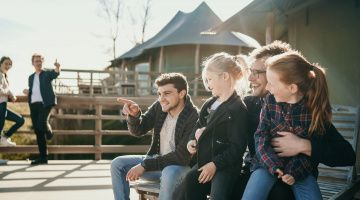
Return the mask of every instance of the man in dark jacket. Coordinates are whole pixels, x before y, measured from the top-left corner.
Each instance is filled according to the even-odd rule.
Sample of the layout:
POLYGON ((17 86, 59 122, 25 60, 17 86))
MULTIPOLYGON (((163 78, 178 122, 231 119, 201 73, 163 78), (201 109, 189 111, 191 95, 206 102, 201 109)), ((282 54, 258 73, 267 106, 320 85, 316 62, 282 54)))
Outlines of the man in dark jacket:
MULTIPOLYGON (((280 157, 287 157, 294 156, 301 153, 310 156, 313 163, 322 163, 331 166, 350 166, 355 164, 355 153, 350 144, 340 134, 332 124, 326 128, 326 133, 324 137, 312 137, 310 140, 301 138, 289 132, 279 133, 282 137, 275 138, 272 142, 273 147, 280 157)), ((238 194, 238 198, 242 196, 242 193, 245 188, 250 175, 249 168, 251 158, 255 156, 254 138, 254 134, 259 122, 260 111, 263 103, 262 97, 265 97, 268 92, 265 88, 267 83, 265 62, 267 58, 286 52, 292 51, 290 45, 279 41, 274 42, 261 48, 255 49, 250 55, 251 60, 252 58, 249 80, 251 84, 252 92, 252 96, 247 97, 243 100, 247 106, 249 114, 249 130, 248 134, 249 139, 248 144, 249 153, 245 161, 245 168, 241 178, 234 189, 238 194)), ((280 179, 274 186, 269 195, 268 199, 279 200, 288 200, 295 199, 290 186, 284 183, 280 179)))
POLYGON ((55 68, 54 70, 43 70, 42 65, 44 58, 39 54, 33 54, 31 61, 36 71, 28 77, 28 85, 29 89, 24 89, 24 94, 28 95, 28 101, 30 108, 30 113, 33 126, 37 138, 37 142, 40 154, 39 158, 32 161, 31 165, 43 164, 47 164, 47 148, 46 139, 50 140, 54 134, 51 131, 51 127, 48 121, 50 112, 53 106, 56 105, 56 97, 52 85, 52 80, 58 77, 60 70, 60 65, 56 60, 54 64, 55 68))
POLYGON ((188 89, 188 85, 185 77, 178 73, 170 73, 168 74, 162 74, 155 82, 158 88, 158 100, 152 104, 146 113, 142 114, 138 105, 132 101, 120 98, 117 101, 124 103, 123 112, 127 117, 128 127, 132 135, 138 136, 145 135, 148 131, 153 130, 151 146, 146 155, 138 155, 120 156, 114 159, 111 164, 111 173, 114 196, 116 200, 122 200, 129 199, 129 181, 137 180, 140 176, 145 179, 159 179, 161 175, 159 200, 171 200, 175 186, 179 183, 190 168, 188 167, 191 157, 186 147, 187 141, 198 118, 197 108, 193 104, 189 95, 187 95, 188 89))

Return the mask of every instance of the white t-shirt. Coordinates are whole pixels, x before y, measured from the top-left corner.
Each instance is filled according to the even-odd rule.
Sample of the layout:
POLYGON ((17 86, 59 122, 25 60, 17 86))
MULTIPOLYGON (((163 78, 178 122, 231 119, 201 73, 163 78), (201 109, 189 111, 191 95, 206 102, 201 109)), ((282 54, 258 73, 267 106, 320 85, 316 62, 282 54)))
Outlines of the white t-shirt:
POLYGON ((169 114, 168 114, 161 129, 160 134, 160 155, 164 155, 173 151, 175 151, 175 130, 178 117, 178 115, 174 117, 173 117, 169 114))
POLYGON ((33 83, 31 98, 31 103, 39 102, 43 102, 43 99, 41 95, 40 88, 39 74, 35 73, 33 83))

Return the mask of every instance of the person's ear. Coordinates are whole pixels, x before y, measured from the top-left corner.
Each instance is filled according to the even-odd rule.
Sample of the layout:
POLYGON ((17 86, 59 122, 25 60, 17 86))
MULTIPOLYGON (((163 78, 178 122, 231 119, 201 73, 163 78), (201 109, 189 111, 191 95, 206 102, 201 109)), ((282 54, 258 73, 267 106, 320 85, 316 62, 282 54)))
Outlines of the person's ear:
POLYGON ((183 98, 186 96, 186 90, 183 90, 179 92, 180 97, 183 98))
POLYGON ((294 94, 298 92, 299 90, 298 86, 295 84, 290 84, 289 87, 291 93, 294 94))
POLYGON ((228 80, 230 78, 230 74, 227 72, 223 72, 223 76, 224 80, 228 80))

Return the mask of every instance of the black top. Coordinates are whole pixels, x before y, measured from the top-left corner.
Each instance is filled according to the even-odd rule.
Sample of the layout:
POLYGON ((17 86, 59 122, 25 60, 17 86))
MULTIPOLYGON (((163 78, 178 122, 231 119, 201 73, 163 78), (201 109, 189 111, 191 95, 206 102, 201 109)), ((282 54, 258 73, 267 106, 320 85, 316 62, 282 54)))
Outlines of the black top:
MULTIPOLYGON (((58 77, 59 73, 54 70, 44 70, 40 72, 39 77, 40 87, 40 91, 43 101, 44 107, 57 105, 56 104, 56 96, 53 90, 52 84, 52 80, 58 77)), ((34 73, 29 76, 28 81, 29 90, 28 99, 29 104, 31 104, 31 98, 33 85, 35 73, 34 73)))
POLYGON ((197 163, 199 168, 204 165, 212 161, 216 166, 218 171, 219 170, 231 169, 240 171, 242 163, 242 157, 246 148, 247 140, 247 111, 245 105, 238 95, 235 92, 231 97, 220 105, 213 113, 208 122, 207 120, 209 115, 208 110, 217 98, 212 97, 204 103, 201 109, 199 119, 194 129, 190 139, 194 139, 196 130, 199 128, 206 127, 197 142, 197 163))

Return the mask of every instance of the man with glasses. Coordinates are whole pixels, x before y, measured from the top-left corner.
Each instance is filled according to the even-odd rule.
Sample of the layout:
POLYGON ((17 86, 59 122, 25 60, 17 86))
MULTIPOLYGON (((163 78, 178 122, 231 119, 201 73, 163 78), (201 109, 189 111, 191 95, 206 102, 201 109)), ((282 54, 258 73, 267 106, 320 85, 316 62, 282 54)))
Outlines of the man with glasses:
POLYGON ((145 179, 158 181, 161 176, 159 200, 172 200, 173 192, 176 186, 180 183, 186 172, 190 170, 189 165, 191 156, 186 147, 189 136, 198 119, 197 108, 194 106, 188 93, 188 85, 186 79, 182 74, 176 73, 161 74, 155 81, 158 93, 158 100, 149 107, 148 111, 142 114, 138 105, 133 101, 121 98, 117 98, 119 102, 124 104, 122 113, 127 116, 127 122, 129 130, 132 135, 139 136, 145 135, 149 131, 153 129, 151 146, 146 155, 138 155, 120 156, 114 159, 111 164, 111 176, 114 196, 116 200, 129 200, 129 181, 137 180, 140 176, 145 179))
POLYGON ((47 156, 47 148, 46 139, 50 140, 52 138, 53 134, 51 130, 51 127, 48 121, 52 107, 56 105, 56 96, 53 90, 52 84, 52 80, 58 77, 60 73, 60 65, 56 60, 54 64, 55 68, 54 70, 43 70, 42 66, 44 59, 42 55, 38 54, 33 54, 31 61, 36 71, 28 77, 28 83, 29 89, 23 90, 24 94, 28 96, 28 101, 30 108, 30 113, 34 131, 36 135, 38 148, 39 148, 39 158, 32 161, 30 165, 46 164, 48 163, 47 156))
MULTIPOLYGON (((354 165, 355 161, 355 153, 350 144, 340 134, 333 125, 326 128, 325 138, 312 137, 310 140, 301 138, 291 133, 285 133, 272 141, 273 150, 274 149, 280 157, 290 157, 301 153, 311 157, 313 163, 322 163, 331 166, 347 166, 354 165)), ((273 43, 254 50, 250 54, 251 64, 249 79, 252 91, 252 96, 245 97, 244 101, 247 106, 249 114, 249 140, 248 145, 249 153, 245 159, 245 166, 242 174, 234 190, 234 199, 241 197, 250 176, 250 170, 249 170, 252 157, 256 156, 254 144, 254 134, 259 123, 260 112, 263 102, 263 98, 269 93, 265 88, 267 83, 265 62, 269 57, 281 54, 286 52, 293 51, 289 44, 275 40, 273 43)), ((272 190, 269 195, 268 199, 279 200, 288 200, 295 199, 290 186, 284 183, 280 180, 274 185, 272 190)))

